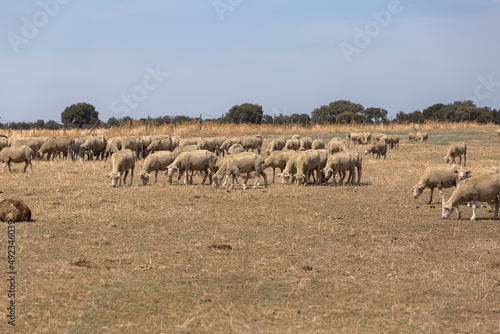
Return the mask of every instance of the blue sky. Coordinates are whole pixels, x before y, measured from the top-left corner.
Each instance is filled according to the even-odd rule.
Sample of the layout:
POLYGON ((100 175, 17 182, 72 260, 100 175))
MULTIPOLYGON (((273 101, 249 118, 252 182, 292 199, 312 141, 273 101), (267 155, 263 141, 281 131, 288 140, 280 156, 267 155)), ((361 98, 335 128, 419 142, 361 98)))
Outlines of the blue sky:
POLYGON ((340 99, 350 100, 368 107, 385 108, 392 117, 399 111, 410 112, 424 109, 432 104, 472 99, 480 106, 500 109, 500 0, 458 1, 447 0, 331 1, 213 0, 201 1, 171 0, 121 1, 41 0, 37 1, 4 1, 0 3, 0 88, 2 99, 0 121, 60 120, 60 113, 72 103, 85 102, 95 105, 101 120, 126 116, 134 118, 183 115, 207 118, 219 117, 235 105, 248 102, 262 105, 265 114, 311 113, 315 108, 340 99))

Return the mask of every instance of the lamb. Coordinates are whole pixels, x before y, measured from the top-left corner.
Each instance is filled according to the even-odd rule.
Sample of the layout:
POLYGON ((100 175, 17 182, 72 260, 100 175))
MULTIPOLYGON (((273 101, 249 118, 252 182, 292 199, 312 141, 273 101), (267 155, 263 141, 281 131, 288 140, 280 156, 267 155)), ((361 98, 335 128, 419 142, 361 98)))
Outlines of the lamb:
POLYGON ((217 156, 213 153, 206 150, 196 150, 180 153, 171 164, 167 166, 167 170, 165 173, 170 179, 175 171, 179 170, 179 178, 184 172, 185 174, 184 185, 192 184, 192 174, 190 180, 189 177, 190 171, 206 171, 202 183, 204 184, 208 173, 210 186, 212 183, 212 176, 215 172, 215 168, 217 163, 217 156))
POLYGON ((451 145, 450 146, 446 155, 443 159, 447 163, 452 162, 450 163, 455 163, 455 157, 459 156, 460 158, 458 165, 459 164, 460 165, 462 160, 462 156, 463 154, 464 164, 464 168, 466 165, 466 160, 467 148, 466 144, 463 142, 461 143, 455 143, 451 145))
POLYGON ((236 143, 238 144, 233 144, 228 150, 228 154, 236 154, 240 153, 245 152, 245 148, 240 144, 236 143))
POLYGON ((262 135, 258 134, 256 135, 244 137, 242 145, 244 147, 246 151, 252 150, 252 152, 253 152, 255 148, 260 156, 263 140, 263 139, 262 135))
POLYGON ((387 147, 387 143, 383 140, 379 140, 368 147, 365 151, 365 155, 371 153, 373 158, 375 153, 378 160, 382 156, 384 156, 384 160, 386 160, 387 147))
POLYGON ((112 187, 117 187, 115 186, 122 187, 122 174, 123 176, 123 186, 126 182, 126 178, 130 171, 131 176, 130 187, 133 183, 133 174, 135 166, 136 156, 135 152, 129 149, 123 149, 118 152, 114 153, 111 157, 112 167, 112 172, 107 176, 112 179, 112 187))
POLYGON ((442 218, 445 219, 449 218, 454 208, 455 208, 458 214, 458 220, 461 216, 458 205, 462 203, 471 201, 473 202, 472 207, 473 211, 471 221, 475 220, 476 215, 475 214, 477 201, 485 202, 494 201, 495 205, 495 209, 493 219, 498 217, 499 202, 498 197, 500 194, 500 174, 487 174, 474 177, 461 181, 446 203, 443 200, 442 211, 442 218))
POLYGON ((312 148, 312 138, 310 137, 303 137, 299 139, 300 144, 299 151, 303 151, 308 150, 312 148))
POLYGON ((8 198, 10 199, 5 199, 0 202, 0 220, 5 221, 16 221, 14 222, 29 221, 31 218, 31 211, 29 207, 25 204, 23 200, 19 199, 12 199, 8 198))
MULTIPOLYGON (((155 170, 155 179, 154 184, 158 183, 157 182, 158 171, 165 171, 170 164, 175 160, 175 153, 168 151, 158 151, 147 156, 145 160, 143 165, 142 170, 138 175, 141 179, 143 183, 143 185, 147 185, 150 177, 150 173, 155 170)), ((169 185, 172 181, 171 177, 168 180, 169 185)))
POLYGON ((299 150, 300 146, 300 140, 295 138, 291 138, 293 139, 288 139, 286 142, 284 150, 295 150, 295 151, 299 150))
POLYGON ((232 183, 229 189, 233 189, 236 177, 242 184, 244 189, 246 189, 246 182, 241 178, 241 173, 245 173, 256 172, 257 179, 253 187, 256 188, 260 183, 260 176, 263 176, 266 188, 268 186, 267 181, 267 176, 263 170, 263 157, 252 152, 244 152, 239 154, 229 156, 223 163, 217 172, 214 176, 215 187, 218 188, 223 177, 227 175, 232 175, 232 183))
POLYGON ((321 149, 325 149, 325 144, 323 140, 324 139, 318 138, 314 140, 313 141, 311 145, 311 149, 316 150, 321 149))
POLYGON ((350 174, 348 180, 352 185, 355 185, 355 176, 356 160, 356 156, 351 152, 339 152, 329 156, 326 165, 323 170, 327 181, 333 175, 333 184, 336 185, 336 174, 338 171, 341 175, 339 178, 339 182, 342 187, 347 170, 350 174))
POLYGON ((284 137, 280 137, 280 138, 272 140, 269 144, 267 149, 266 150, 266 155, 270 156, 269 155, 273 152, 282 150, 285 147, 286 141, 284 137))
POLYGON ((418 183, 412 188, 413 194, 414 199, 417 199, 423 192, 425 188, 430 188, 430 197, 427 204, 431 204, 432 202, 434 188, 438 188, 443 202, 445 201, 442 189, 447 188, 456 187, 460 180, 459 176, 456 171, 461 167, 455 164, 449 165, 444 164, 426 168, 418 183))
POLYGON ((0 151, 0 160, 4 163, 1 171, 2 173, 7 165, 10 173, 12 168, 10 166, 11 162, 18 163, 25 162, 24 172, 26 172, 27 167, 29 164, 32 172, 32 161, 34 157, 34 153, 32 149, 24 145, 20 145, 22 146, 17 146, 7 147, 0 151))
POLYGON ((315 184, 319 184, 321 176, 320 175, 320 153, 316 150, 308 150, 303 152, 297 157, 296 164, 296 172, 295 177, 297 181, 297 185, 305 184, 307 186, 309 182, 309 178, 310 174, 313 174, 313 178, 315 182, 315 184), (314 171, 316 171, 316 179, 314 176, 314 171))
POLYGON ((285 168, 282 173, 278 174, 280 175, 278 176, 282 178, 282 184, 288 184, 289 182, 293 183, 295 178, 296 168, 296 162, 297 158, 299 155, 299 153, 295 151, 291 151, 294 153, 288 158, 285 168))
POLYGON ((264 170, 270 167, 273 169, 273 176, 272 183, 276 182, 275 181, 275 172, 276 168, 280 168, 282 174, 290 156, 296 154, 296 152, 291 150, 286 150, 284 151, 275 151, 270 154, 264 161, 263 168, 264 170))

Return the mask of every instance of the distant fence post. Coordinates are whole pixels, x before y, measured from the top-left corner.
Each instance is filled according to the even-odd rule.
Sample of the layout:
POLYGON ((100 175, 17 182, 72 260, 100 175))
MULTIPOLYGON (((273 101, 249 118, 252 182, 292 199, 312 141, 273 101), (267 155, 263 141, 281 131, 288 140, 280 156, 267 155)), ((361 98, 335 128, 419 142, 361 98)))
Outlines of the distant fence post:
POLYGON ((92 133, 99 121, 100 120, 97 120, 89 132, 88 136, 89 135, 92 133))

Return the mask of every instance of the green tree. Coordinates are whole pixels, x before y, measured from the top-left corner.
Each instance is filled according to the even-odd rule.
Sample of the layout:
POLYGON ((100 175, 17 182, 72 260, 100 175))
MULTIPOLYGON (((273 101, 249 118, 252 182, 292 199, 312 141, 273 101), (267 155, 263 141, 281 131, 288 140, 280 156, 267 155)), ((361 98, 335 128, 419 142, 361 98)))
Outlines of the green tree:
POLYGON ((65 109, 61 114, 61 119, 62 123, 80 128, 84 127, 84 125, 88 126, 92 126, 98 119, 98 113, 93 105, 86 103, 78 103, 70 106, 65 109))
POLYGON ((328 106, 325 105, 315 109, 311 114, 311 118, 313 122, 317 123, 330 122, 340 122, 337 118, 340 114, 347 113, 342 116, 342 121, 346 121, 347 118, 358 118, 357 116, 353 116, 353 114, 357 115, 361 115, 364 111, 364 107, 360 104, 345 100, 339 100, 330 103, 328 106))
POLYGON ((172 118, 172 123, 177 123, 188 122, 192 121, 192 118, 183 115, 179 115, 172 118))
POLYGON ((110 117, 106 123, 107 126, 110 127, 114 126, 118 126, 120 125, 120 121, 114 117, 110 117))
POLYGON ((310 123, 310 116, 307 114, 295 114, 297 113, 290 115, 290 122, 294 124, 300 124, 304 126, 310 123))
POLYGON ((375 108, 371 107, 364 110, 365 120, 368 123, 388 122, 387 116, 388 114, 388 111, 384 109, 380 108, 375 108))
POLYGON ((242 123, 246 123, 261 124, 263 115, 263 111, 262 106, 255 104, 245 103, 240 105, 236 105, 231 108, 228 113, 225 114, 224 118, 226 123, 235 123, 237 124, 242 123))
POLYGON ((44 124, 44 128, 50 130, 57 129, 55 130, 63 128, 61 124, 54 121, 54 120, 50 120, 44 124))

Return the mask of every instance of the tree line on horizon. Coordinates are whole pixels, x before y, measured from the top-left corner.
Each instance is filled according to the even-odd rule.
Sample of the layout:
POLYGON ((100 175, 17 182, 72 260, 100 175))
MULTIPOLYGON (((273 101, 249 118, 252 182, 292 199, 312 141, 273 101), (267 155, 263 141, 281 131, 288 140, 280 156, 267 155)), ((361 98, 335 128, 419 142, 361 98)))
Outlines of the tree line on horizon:
POLYGON ((399 123, 422 123, 427 120, 455 122, 474 121, 481 123, 489 123, 500 124, 500 111, 489 107, 478 107, 471 101, 457 101, 448 104, 438 103, 427 108, 422 111, 418 110, 410 113, 398 112, 393 119, 389 120, 387 110, 373 107, 365 108, 360 104, 345 100, 338 100, 317 108, 309 114, 299 114, 295 113, 290 115, 272 115, 264 114, 263 107, 257 104, 245 103, 233 106, 229 111, 218 118, 204 120, 181 115, 177 116, 162 116, 154 118, 144 118, 134 119, 128 116, 119 118, 111 117, 105 122, 98 118, 99 113, 94 106, 88 103, 77 103, 66 108, 61 114, 61 124, 51 119, 47 122, 40 120, 33 122, 11 122, 7 124, 0 123, 0 129, 25 130, 34 129, 52 129, 76 128, 89 129, 93 127, 108 128, 137 121, 145 125, 179 124, 185 122, 202 122, 207 121, 226 124, 238 124, 242 123, 279 125, 298 124, 305 126, 316 124, 341 123, 346 124, 353 123, 362 124, 387 123, 392 122, 399 123))

